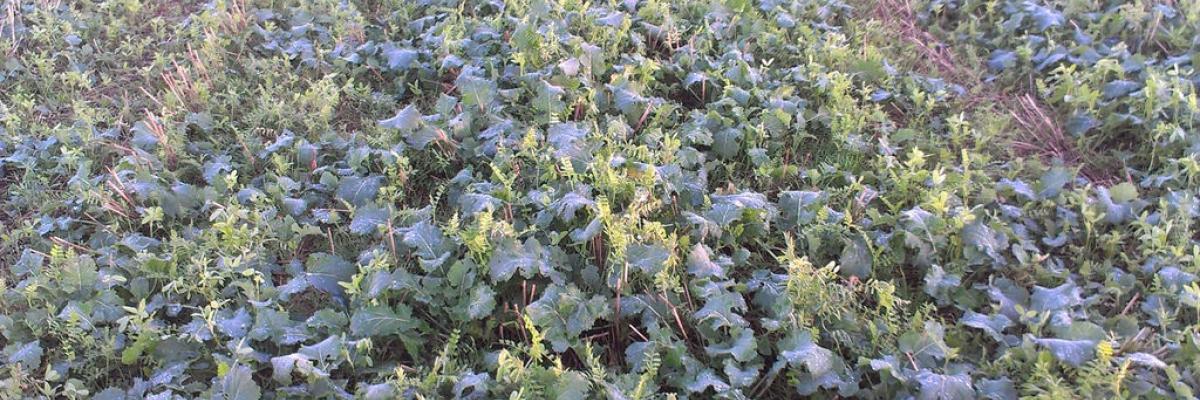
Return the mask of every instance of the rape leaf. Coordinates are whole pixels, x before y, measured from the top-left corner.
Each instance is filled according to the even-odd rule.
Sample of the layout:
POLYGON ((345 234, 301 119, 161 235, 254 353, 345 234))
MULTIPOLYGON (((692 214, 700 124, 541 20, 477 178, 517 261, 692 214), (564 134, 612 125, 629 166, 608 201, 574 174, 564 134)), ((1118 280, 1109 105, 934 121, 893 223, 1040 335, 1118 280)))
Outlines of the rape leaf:
POLYGON ((379 176, 375 176, 361 177, 354 176, 341 179, 337 191, 338 198, 344 200, 357 207, 361 207, 374 200, 377 195, 379 190, 383 183, 383 177, 379 176))
POLYGON ((916 378, 920 385, 920 390, 917 398, 921 400, 959 400, 974 399, 976 394, 969 376, 965 374, 951 375, 937 374, 924 369, 916 378))
POLYGON ((400 306, 395 309, 381 305, 365 307, 356 311, 350 320, 350 331, 354 336, 361 337, 384 336, 396 334, 400 334, 413 328, 411 313, 407 307, 400 306))
POLYGON ((314 253, 308 257, 306 264, 306 280, 314 287, 322 291, 339 295, 344 292, 338 282, 349 281, 357 270, 355 266, 336 255, 324 253, 314 253))
POLYGON ((387 128, 400 130, 405 133, 412 133, 420 126, 421 120, 421 113, 415 106, 410 104, 397 112, 394 117, 378 121, 380 126, 387 128))
POLYGON ((387 223, 389 216, 389 210, 385 208, 370 206, 355 209, 354 216, 349 227, 351 232, 360 235, 367 235, 376 233, 378 227, 387 223))
POLYGON ((1096 342, 1091 340, 1069 340, 1050 338, 1033 338, 1030 334, 1025 337, 1030 338, 1039 345, 1048 349, 1054 357, 1073 367, 1077 367, 1081 366, 1094 357, 1096 342))
POLYGON ((258 400, 262 397, 261 389, 253 379, 252 372, 249 367, 242 365, 236 365, 221 378, 216 386, 216 391, 215 398, 227 400, 258 400))

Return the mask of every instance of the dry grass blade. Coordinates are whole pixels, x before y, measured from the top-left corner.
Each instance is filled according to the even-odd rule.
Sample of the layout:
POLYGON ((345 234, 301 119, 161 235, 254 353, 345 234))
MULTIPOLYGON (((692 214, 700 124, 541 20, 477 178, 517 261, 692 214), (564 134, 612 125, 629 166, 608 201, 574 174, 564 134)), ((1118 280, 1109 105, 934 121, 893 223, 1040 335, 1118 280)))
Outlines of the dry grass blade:
POLYGON ((18 14, 16 8, 16 1, 10 1, 6 3, 6 20, 4 26, 7 26, 10 33, 10 43, 9 56, 15 55, 19 47, 18 43, 18 39, 16 35, 17 27, 17 18, 18 14))
POLYGON ((146 126, 150 133, 158 140, 165 152, 166 156, 166 160, 169 167, 174 168, 176 161, 176 157, 174 149, 169 141, 165 126, 158 121, 160 120, 147 110, 145 112, 146 117, 145 122, 146 126))

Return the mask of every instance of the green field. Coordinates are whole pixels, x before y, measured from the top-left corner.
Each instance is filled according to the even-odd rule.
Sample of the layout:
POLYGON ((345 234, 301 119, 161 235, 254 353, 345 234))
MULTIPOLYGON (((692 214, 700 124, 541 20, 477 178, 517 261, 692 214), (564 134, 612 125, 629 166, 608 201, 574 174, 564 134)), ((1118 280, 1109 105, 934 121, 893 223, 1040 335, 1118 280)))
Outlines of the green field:
POLYGON ((1200 377, 1200 0, 111 0, 0 0, 0 399, 700 399, 869 398, 873 399, 1196 398, 1200 377))

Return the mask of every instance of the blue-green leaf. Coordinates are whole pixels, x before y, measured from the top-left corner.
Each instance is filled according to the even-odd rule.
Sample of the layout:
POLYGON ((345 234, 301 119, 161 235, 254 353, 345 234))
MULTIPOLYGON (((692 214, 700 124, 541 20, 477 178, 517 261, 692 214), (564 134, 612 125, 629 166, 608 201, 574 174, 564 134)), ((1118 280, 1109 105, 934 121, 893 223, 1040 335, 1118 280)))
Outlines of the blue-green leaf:
POLYGON ((1094 357, 1096 342, 1091 340, 1070 340, 1051 338, 1033 338, 1034 342, 1043 347, 1048 349, 1054 357, 1073 367, 1079 367, 1094 357))
POLYGON ((413 105, 409 105, 397 112, 397 114, 391 118, 378 121, 379 125, 385 128, 397 129, 405 133, 413 133, 420 125, 422 116, 419 110, 413 105))
POLYGON ((385 179, 380 176, 359 177, 355 176, 342 178, 337 189, 337 197, 346 201, 357 207, 363 206, 374 200, 385 179))
POLYGON ((967 310, 959 321, 963 325, 983 330, 997 342, 1003 342, 1003 331, 1012 325, 1012 321, 1007 317, 1002 314, 990 315, 986 315, 967 310))
POLYGON ((306 280, 314 287, 322 291, 339 295, 343 293, 343 288, 337 283, 347 281, 357 272, 356 266, 336 255, 324 253, 315 253, 310 255, 306 263, 306 280))
POLYGON ((364 307, 356 310, 350 320, 350 331, 354 336, 361 337, 383 336, 399 334, 413 327, 411 313, 407 307, 401 306, 394 310, 386 305, 364 307))
POLYGON ((936 374, 927 370, 923 370, 917 375, 916 379, 920 385, 920 389, 917 398, 921 400, 968 400, 975 399, 976 393, 972 386, 971 378, 967 374, 949 375, 936 374))
POLYGON ((43 354, 43 350, 39 341, 35 340, 23 344, 13 343, 9 344, 4 351, 7 358, 7 363, 12 364, 21 364, 28 369, 36 369, 41 363, 41 359, 43 354))
POLYGON ((689 254, 687 259, 688 273, 698 277, 724 277, 725 273, 724 269, 711 259, 709 251, 707 247, 701 244, 696 244, 689 254))
POLYGON ((637 243, 628 246, 626 253, 626 258, 630 265, 640 270, 649 275, 657 274, 663 267, 665 263, 669 258, 670 254, 667 249, 659 245, 649 245, 637 243))
POLYGON ((755 339, 753 329, 742 328, 734 330, 740 332, 728 343, 710 345, 705 347, 705 351, 711 356, 728 355, 740 362, 747 362, 753 360, 757 355, 757 342, 755 339))
POLYGON ((220 378, 219 382, 215 386, 216 392, 213 398, 227 400, 258 400, 262 396, 260 388, 253 378, 253 373, 250 368, 244 365, 237 365, 227 371, 224 377, 220 378))
POLYGON ((484 285, 479 285, 472 292, 470 303, 468 307, 468 316, 472 319, 481 319, 491 315, 494 309, 496 302, 494 290, 490 286, 484 285))
POLYGON ((361 208, 355 209, 353 218, 350 224, 349 228, 351 232, 360 235, 368 235, 376 233, 379 226, 387 223, 390 215, 388 209, 380 207, 370 206, 366 206, 361 208))

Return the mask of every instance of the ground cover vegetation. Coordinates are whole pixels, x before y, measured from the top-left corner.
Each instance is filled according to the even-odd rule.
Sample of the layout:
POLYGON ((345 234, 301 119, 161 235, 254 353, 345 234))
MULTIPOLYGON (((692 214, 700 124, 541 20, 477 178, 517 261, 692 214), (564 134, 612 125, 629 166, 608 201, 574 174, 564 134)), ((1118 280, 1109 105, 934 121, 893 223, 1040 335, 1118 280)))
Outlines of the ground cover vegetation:
POLYGON ((5 0, 0 14, 0 397, 85 399, 480 398, 540 399, 831 398, 1194 398, 1200 387, 1200 201, 1200 31, 1200 4, 1195 0, 619 0, 317 0, 109 1, 5 0))

